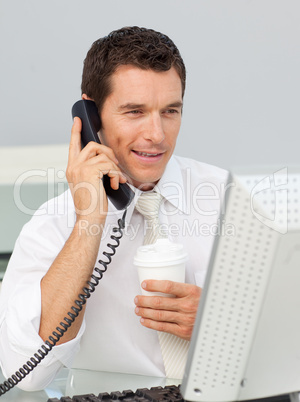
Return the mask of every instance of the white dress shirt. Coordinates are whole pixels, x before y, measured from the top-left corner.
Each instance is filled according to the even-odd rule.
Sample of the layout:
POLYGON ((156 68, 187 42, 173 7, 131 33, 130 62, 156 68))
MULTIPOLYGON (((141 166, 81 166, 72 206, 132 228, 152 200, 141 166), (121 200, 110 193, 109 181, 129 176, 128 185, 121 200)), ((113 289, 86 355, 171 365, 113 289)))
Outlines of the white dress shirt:
MULTIPOLYGON (((88 301, 82 326, 76 338, 66 343, 54 347, 50 353, 28 377, 19 384, 20 388, 31 390, 44 388, 54 377, 59 369, 64 366, 104 371, 119 372, 164 377, 165 373, 157 332, 142 326, 134 311, 135 307, 134 300, 135 296, 141 293, 137 272, 133 264, 133 258, 137 248, 143 243, 144 231, 144 220, 141 214, 135 211, 133 201, 128 209, 126 217, 126 227, 118 249, 96 290, 88 301)), ((30 358, 43 343, 38 334, 41 310, 41 299, 40 282, 72 232, 75 220, 75 212, 71 194, 69 190, 40 207, 29 223, 24 226, 17 241, 3 281, 0 299, 0 362, 4 375, 10 376, 30 358)), ((186 282, 203 286, 213 241, 220 229, 219 214, 227 179, 227 172, 219 168, 185 158, 173 156, 170 160, 163 175, 156 188, 164 197, 160 212, 160 221, 167 232, 170 240, 184 245, 189 257, 186 267, 186 282)), ((115 209, 109 201, 109 210, 97 259, 107 260, 101 253, 111 250, 107 247, 112 231, 123 212, 115 209)), ((135 201, 140 191, 136 190, 135 201)))

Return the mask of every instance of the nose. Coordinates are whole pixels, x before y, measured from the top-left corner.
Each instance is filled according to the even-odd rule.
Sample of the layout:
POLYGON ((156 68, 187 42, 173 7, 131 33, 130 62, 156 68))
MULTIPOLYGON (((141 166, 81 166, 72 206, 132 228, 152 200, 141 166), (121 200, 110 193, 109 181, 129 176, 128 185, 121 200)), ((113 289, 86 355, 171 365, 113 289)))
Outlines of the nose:
POLYGON ((147 123, 147 126, 145 131, 144 138, 151 141, 152 143, 156 144, 160 144, 164 139, 165 138, 164 129, 163 125, 162 118, 159 114, 149 116, 147 123))

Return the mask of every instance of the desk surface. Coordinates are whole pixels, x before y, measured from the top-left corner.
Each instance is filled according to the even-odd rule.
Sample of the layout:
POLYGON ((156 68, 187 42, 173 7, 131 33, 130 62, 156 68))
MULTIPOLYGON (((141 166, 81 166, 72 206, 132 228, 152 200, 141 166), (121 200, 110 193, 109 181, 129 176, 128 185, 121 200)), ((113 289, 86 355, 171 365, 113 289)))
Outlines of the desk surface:
MULTIPOLYGON (((16 387, 4 395, 0 397, 0 402, 47 402, 48 398, 61 398, 61 396, 71 396, 80 394, 93 393, 96 395, 101 392, 105 392, 122 391, 126 389, 131 389, 134 391, 138 388, 150 388, 154 386, 178 385, 181 381, 155 377, 151 377, 127 374, 100 372, 73 369, 71 370, 63 369, 56 378, 45 390, 34 392, 28 392, 20 390, 16 387)), ((0 373, 0 383, 4 381, 4 376, 0 373)))
MULTIPOLYGON (((130 389, 134 391, 139 388, 149 388, 158 386, 175 385, 181 384, 179 380, 156 377, 152 377, 137 375, 126 374, 73 369, 63 369, 49 386, 45 390, 34 392, 29 392, 23 391, 15 387, 6 394, 0 397, 0 402, 47 402, 48 398, 56 398, 60 399, 63 396, 71 396, 92 393, 97 395, 101 392, 106 392, 121 391, 130 389)), ((300 402, 300 394, 294 392, 292 401, 296 402, 300 402)), ((0 370, 0 382, 3 382, 4 378, 0 370)))

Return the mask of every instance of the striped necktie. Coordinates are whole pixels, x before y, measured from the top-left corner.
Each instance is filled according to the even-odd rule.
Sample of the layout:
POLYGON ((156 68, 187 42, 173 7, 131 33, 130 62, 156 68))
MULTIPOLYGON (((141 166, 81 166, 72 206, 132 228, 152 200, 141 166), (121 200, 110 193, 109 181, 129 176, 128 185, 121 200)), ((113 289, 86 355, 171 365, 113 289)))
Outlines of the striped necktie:
MULTIPOLYGON (((186 362, 189 345, 189 341, 184 340, 174 335, 163 332, 158 332, 158 334, 167 378, 182 379, 186 362)), ((158 238, 163 236, 161 235, 159 217, 159 209, 163 197, 159 193, 153 192, 143 192, 138 199, 136 206, 137 211, 143 215, 145 219, 145 226, 146 230, 144 240, 144 244, 150 244, 155 243, 158 238)))
POLYGON ((136 206, 137 211, 141 213, 145 219, 145 229, 144 244, 151 244, 155 243, 158 238, 162 237, 160 232, 159 211, 160 205, 163 197, 159 193, 155 192, 143 192, 138 199, 136 206))

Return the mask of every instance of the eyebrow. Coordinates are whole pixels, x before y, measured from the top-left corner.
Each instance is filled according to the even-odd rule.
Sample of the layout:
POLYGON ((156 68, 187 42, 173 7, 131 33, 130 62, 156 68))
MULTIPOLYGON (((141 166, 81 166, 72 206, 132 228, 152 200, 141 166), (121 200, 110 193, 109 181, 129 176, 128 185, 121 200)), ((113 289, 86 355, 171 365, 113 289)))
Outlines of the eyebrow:
POLYGON ((170 103, 167 107, 181 108, 183 107, 183 103, 182 101, 178 101, 176 102, 175 102, 171 104, 170 103))
POLYGON ((128 109, 137 109, 142 108, 146 105, 144 104, 140 104, 130 103, 126 103, 128 104, 121 105, 117 108, 121 110, 128 109))
MULTIPOLYGON (((131 103, 127 103, 122 105, 121 105, 117 108, 120 110, 128 110, 144 108, 147 105, 143 104, 131 103)), ((176 108, 181 108, 183 107, 183 103, 182 101, 179 101, 172 103, 166 106, 165 108, 173 107, 176 108)))

